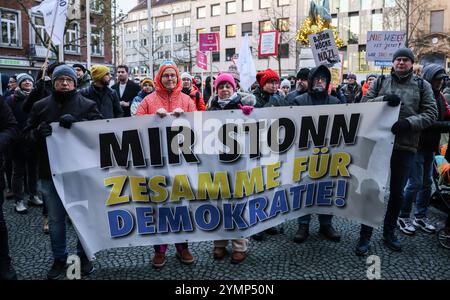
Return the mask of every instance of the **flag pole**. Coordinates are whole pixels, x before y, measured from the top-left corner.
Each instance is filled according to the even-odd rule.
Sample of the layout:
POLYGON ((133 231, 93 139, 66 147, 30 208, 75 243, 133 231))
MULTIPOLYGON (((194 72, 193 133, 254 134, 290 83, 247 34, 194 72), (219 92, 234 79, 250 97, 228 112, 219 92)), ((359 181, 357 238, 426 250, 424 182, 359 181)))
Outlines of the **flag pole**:
MULTIPOLYGON (((43 80, 45 77, 45 72, 47 68, 48 63, 48 59, 50 50, 50 48, 52 41, 53 31, 58 11, 59 2, 57 1, 55 1, 56 5, 54 17, 53 19, 51 31, 47 47, 46 55, 44 63, 42 67, 42 75, 41 79, 43 80)), ((60 50, 61 52, 61 49, 60 50)))

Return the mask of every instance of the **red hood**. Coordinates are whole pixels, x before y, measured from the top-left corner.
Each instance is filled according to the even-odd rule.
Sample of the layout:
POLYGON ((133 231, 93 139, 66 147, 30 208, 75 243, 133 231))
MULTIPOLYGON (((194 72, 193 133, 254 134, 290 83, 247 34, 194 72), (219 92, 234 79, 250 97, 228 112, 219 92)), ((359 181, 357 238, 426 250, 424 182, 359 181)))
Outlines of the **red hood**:
POLYGON ((166 69, 171 68, 176 71, 177 79, 177 84, 175 88, 172 92, 171 95, 173 95, 180 94, 182 89, 182 81, 178 70, 175 66, 171 65, 163 65, 159 70, 155 78, 155 87, 156 93, 157 93, 164 98, 168 97, 169 94, 166 88, 164 88, 161 82, 161 76, 166 69))

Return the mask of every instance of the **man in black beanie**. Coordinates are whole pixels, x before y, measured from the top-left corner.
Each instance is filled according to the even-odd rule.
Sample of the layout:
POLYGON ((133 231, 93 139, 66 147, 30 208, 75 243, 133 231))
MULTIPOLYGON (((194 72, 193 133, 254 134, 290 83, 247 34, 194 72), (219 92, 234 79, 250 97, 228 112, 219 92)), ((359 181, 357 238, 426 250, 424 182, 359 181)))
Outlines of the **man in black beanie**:
MULTIPOLYGON (((407 48, 400 48, 393 54, 393 66, 390 76, 381 76, 371 84, 367 93, 360 102, 386 101, 389 106, 397 106, 401 104, 399 118, 397 122, 392 126, 391 131, 395 136, 395 141, 390 163, 390 191, 383 229, 383 243, 393 251, 401 251, 401 245, 395 234, 397 222, 404 199, 403 193, 419 142, 420 132, 431 125, 437 117, 437 109, 431 85, 427 82, 413 73, 414 54, 407 48)), ((362 224, 360 234, 360 238, 356 247, 356 255, 366 255, 370 248, 369 244, 373 228, 362 224)))
MULTIPOLYGON (((52 129, 51 122, 59 122, 60 126, 69 130, 74 122, 90 120, 101 119, 102 117, 98 110, 95 102, 84 97, 76 90, 77 78, 75 71, 72 67, 65 65, 57 66, 52 75, 52 79, 53 91, 51 95, 35 103, 32 107, 24 132, 25 137, 36 145, 39 164, 39 177, 41 181, 41 188, 48 211, 49 219, 50 238, 54 261, 52 266, 47 275, 47 279, 57 279, 65 275, 66 265, 66 261, 68 256, 66 244, 66 213, 65 209, 53 183, 50 167, 49 158, 46 145, 46 138, 52 134, 52 129)), ((87 275, 93 272, 93 266, 86 256, 80 242, 78 240, 77 253, 81 259, 81 275, 87 275)))
POLYGON ((297 85, 296 90, 293 91, 288 94, 286 98, 287 102, 291 102, 297 97, 307 92, 308 90, 308 79, 310 71, 310 69, 308 68, 302 68, 298 71, 297 76, 297 85))

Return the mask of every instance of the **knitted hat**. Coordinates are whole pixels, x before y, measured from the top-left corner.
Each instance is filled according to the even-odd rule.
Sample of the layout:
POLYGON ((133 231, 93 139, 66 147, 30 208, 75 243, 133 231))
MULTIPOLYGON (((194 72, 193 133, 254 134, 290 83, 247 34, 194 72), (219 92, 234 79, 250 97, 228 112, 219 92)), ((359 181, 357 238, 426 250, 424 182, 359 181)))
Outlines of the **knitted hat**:
POLYGON ((186 78, 190 80, 191 81, 192 81, 192 77, 189 73, 185 72, 181 74, 181 78, 182 80, 186 78))
POLYGON ((197 78, 201 80, 202 80, 202 79, 201 75, 196 75, 195 74, 194 79, 198 79, 197 78))
POLYGON ((393 56, 393 60, 391 61, 395 61, 397 57, 405 57, 409 58, 414 64, 415 58, 415 57, 411 49, 407 48, 398 48, 400 49, 396 50, 393 56))
POLYGON ((95 65, 90 68, 91 73, 91 76, 93 81, 97 81, 101 80, 104 76, 110 72, 109 68, 107 66, 101 65, 95 65))
POLYGON ((20 88, 21 83, 25 80, 27 79, 34 83, 34 81, 33 77, 26 73, 21 73, 16 76, 17 78, 17 84, 20 88))
POLYGON ((374 77, 375 79, 379 77, 378 76, 377 74, 370 74, 366 76, 366 80, 367 80, 371 77, 374 77))
POLYGON ((281 82, 280 87, 281 88, 286 87, 290 88, 290 81, 287 79, 285 79, 281 82))
POLYGON ((57 66, 53 71, 52 76, 52 84, 54 84, 56 79, 61 76, 67 76, 71 78, 74 81, 75 87, 77 83, 77 77, 75 72, 73 68, 67 65, 59 65, 61 66, 57 66))
POLYGON ((302 68, 298 71, 297 75, 297 79, 299 80, 301 79, 303 80, 307 80, 309 76, 310 70, 309 68, 302 68))
POLYGON ((149 78, 145 78, 140 82, 140 86, 142 87, 145 85, 143 84, 148 84, 154 87, 154 83, 153 80, 152 80, 149 78))
POLYGON ((230 73, 221 73, 214 82, 214 86, 217 91, 217 88, 220 83, 226 82, 230 83, 233 87, 233 91, 236 91, 236 83, 233 77, 230 73))
POLYGON ((78 64, 72 64, 74 65, 71 67, 75 68, 73 69, 78 68, 82 69, 83 72, 86 73, 86 68, 81 64, 76 63, 78 64))
POLYGON ((266 69, 268 70, 262 71, 257 73, 256 77, 257 81, 261 88, 263 88, 267 81, 271 79, 276 79, 279 83, 280 79, 278 73, 277 73, 271 69, 266 69))
POLYGON ((347 79, 352 79, 356 80, 357 78, 355 74, 351 73, 350 72, 347 76, 347 79))

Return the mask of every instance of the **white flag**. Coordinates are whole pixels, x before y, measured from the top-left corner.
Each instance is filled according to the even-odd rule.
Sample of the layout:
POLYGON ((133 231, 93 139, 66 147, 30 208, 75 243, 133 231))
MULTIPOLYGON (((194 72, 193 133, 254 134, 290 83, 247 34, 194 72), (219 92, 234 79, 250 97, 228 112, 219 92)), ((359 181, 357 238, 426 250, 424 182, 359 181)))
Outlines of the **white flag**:
POLYGON ((41 12, 43 15, 46 32, 50 36, 52 41, 54 45, 60 45, 64 40, 64 30, 67 17, 68 0, 44 0, 39 6, 32 7, 31 11, 34 13, 41 12), (51 31, 53 26, 53 32, 51 31))
POLYGON ((250 87, 256 80, 256 70, 251 53, 248 40, 247 34, 243 39, 241 45, 238 59, 236 64, 238 71, 240 74, 240 85, 245 91, 249 91, 250 87))

